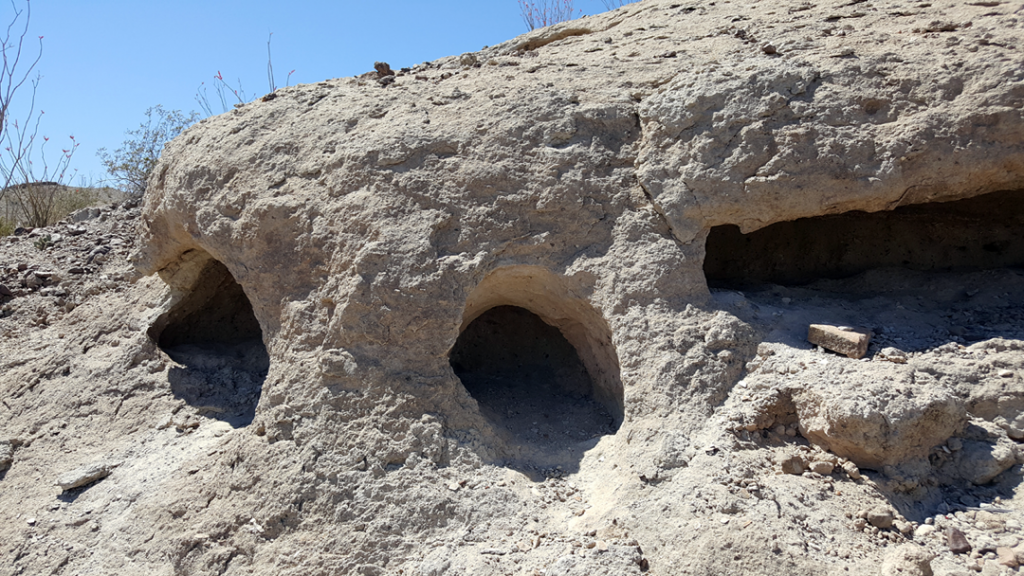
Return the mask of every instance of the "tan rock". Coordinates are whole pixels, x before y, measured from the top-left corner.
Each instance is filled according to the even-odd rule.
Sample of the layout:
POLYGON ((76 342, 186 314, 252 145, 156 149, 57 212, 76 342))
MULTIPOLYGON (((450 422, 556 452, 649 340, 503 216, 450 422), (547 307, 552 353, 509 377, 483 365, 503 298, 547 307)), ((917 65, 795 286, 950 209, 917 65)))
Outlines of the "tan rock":
POLYGON ((833 463, 819 460, 812 463, 810 467, 811 471, 823 475, 830 475, 833 471, 835 467, 833 463))
POLYGON ((855 359, 864 357, 870 343, 871 333, 867 330, 819 324, 810 324, 807 339, 810 343, 855 359))
POLYGON ((1014 549, 1007 547, 997 547, 996 551, 997 557, 997 562, 1002 565, 1011 568, 1015 568, 1019 566, 1019 562, 1017 559, 1014 549))
POLYGON ((992 444, 986 442, 971 440, 965 440, 959 454, 959 469, 962 476, 975 484, 985 484, 990 482, 1001 473, 1013 466, 1016 462, 1016 454, 1013 445, 1000 443, 992 444))
POLYGON ((935 556, 919 545, 908 543, 896 548, 886 556, 882 564, 880 572, 881 576, 932 576, 933 572, 930 562, 935 556))
POLYGON ((878 507, 868 511, 866 518, 869 523, 879 529, 887 529, 893 526, 894 520, 894 515, 891 509, 882 507, 878 507))
POLYGON ((915 539, 922 539, 927 538, 935 534, 936 529, 933 525, 921 524, 915 529, 913 534, 915 539))
POLYGON ((786 474, 800 475, 806 470, 806 461, 800 455, 794 454, 789 454, 784 456, 783 456, 779 463, 781 471, 786 474))
POLYGON ((119 465, 115 462, 99 461, 73 470, 63 474, 56 479, 55 484, 65 491, 80 487, 105 478, 119 465))
POLYGON ((857 465, 850 461, 847 461, 843 463, 842 467, 844 471, 852 480, 859 480, 861 477, 861 475, 857 465))
POLYGON ((949 390, 940 387, 924 386, 914 380, 912 367, 880 362, 872 371, 877 380, 863 382, 855 387, 837 387, 825 381, 814 382, 795 393, 793 400, 803 436, 838 456, 847 458, 860 467, 878 469, 914 458, 925 458, 932 447, 943 443, 964 425, 967 415, 963 401, 949 390), (912 394, 893 395, 889 393, 894 385, 913 390, 912 394))

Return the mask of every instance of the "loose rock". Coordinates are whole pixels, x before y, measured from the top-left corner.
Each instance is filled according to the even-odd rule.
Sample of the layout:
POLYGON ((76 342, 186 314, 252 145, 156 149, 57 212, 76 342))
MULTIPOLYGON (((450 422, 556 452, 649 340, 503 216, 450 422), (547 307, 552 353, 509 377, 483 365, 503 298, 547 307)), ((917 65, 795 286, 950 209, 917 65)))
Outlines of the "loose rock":
POLYGON ((797 475, 802 474, 806 468, 805 460, 800 456, 795 454, 784 456, 780 463, 780 467, 783 473, 797 475))
POLYGON ((117 465, 106 462, 97 462, 74 470, 63 475, 57 478, 55 484, 65 491, 80 487, 102 479, 108 476, 117 465))
POLYGON ((947 531, 947 545, 950 551, 956 554, 964 554, 970 552, 973 548, 962 531, 954 527, 950 527, 947 531))
POLYGON ((807 340, 812 344, 821 346, 826 349, 857 359, 864 357, 870 343, 871 335, 869 331, 854 328, 817 324, 809 325, 807 340))
POLYGON ((933 576, 931 561, 935 556, 919 545, 908 543, 900 546, 888 554, 883 562, 880 572, 881 576, 933 576))
POLYGON ((887 529, 893 526, 894 516, 891 510, 887 508, 875 508, 869 511, 868 511, 866 519, 871 525, 881 529, 887 529))
POLYGON ((835 466, 831 462, 823 461, 816 461, 811 464, 810 470, 814 472, 826 476, 832 474, 835 466))
POLYGON ((1019 565, 1015 552, 1012 548, 1006 547, 997 547, 996 551, 997 557, 997 562, 1002 565, 1011 568, 1017 568, 1019 565))

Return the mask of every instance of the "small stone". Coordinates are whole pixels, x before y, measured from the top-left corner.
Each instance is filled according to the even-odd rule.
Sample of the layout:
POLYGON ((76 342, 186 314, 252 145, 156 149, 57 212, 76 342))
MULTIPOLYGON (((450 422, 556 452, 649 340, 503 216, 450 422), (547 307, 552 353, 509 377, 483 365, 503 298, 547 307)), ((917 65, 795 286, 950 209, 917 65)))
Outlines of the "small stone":
POLYGON ((890 509, 882 507, 878 507, 868 511, 866 519, 871 525, 880 529, 887 529, 893 526, 894 516, 890 509))
POLYGON ((936 529, 933 525, 926 524, 917 527, 914 531, 914 539, 920 539, 929 537, 934 534, 936 529))
POLYGON ((765 54, 769 55, 773 55, 777 54, 777 50, 775 46, 770 43, 766 43, 761 46, 761 51, 765 54))
POLYGON ((962 531, 954 527, 950 527, 947 531, 947 544, 950 551, 956 554, 962 554, 970 552, 972 548, 971 544, 967 541, 966 537, 962 531))
POLYGON ((780 461, 780 465, 782 472, 788 474, 799 475, 803 473, 805 469, 805 464, 803 459, 798 455, 793 454, 785 457, 780 461))
POLYGON ((100 216, 101 210, 98 208, 84 208, 71 214, 72 221, 76 223, 94 219, 100 216))
POLYGON ((824 476, 830 475, 833 472, 834 466, 831 462, 821 461, 816 461, 811 464, 811 471, 824 476))
POLYGON ((25 287, 31 289, 35 289, 40 287, 43 285, 43 281, 34 273, 30 273, 25 276, 22 282, 25 287))
POLYGON ((867 351, 870 341, 871 333, 865 330, 827 325, 811 324, 808 329, 807 339, 810 343, 847 356, 854 359, 863 358, 867 351))
POLYGON ((35 525, 37 521, 36 518, 32 517, 34 518, 28 518, 27 520, 27 524, 31 526, 33 526, 35 525))
POLYGON ((881 350, 878 355, 880 359, 894 363, 901 364, 906 364, 908 359, 906 352, 893 347, 886 347, 881 350))
POLYGON ((108 476, 117 465, 104 462, 98 462, 76 469, 61 476, 56 480, 55 484, 65 491, 80 487, 102 479, 108 476))
POLYGON ((861 479, 861 475, 857 466, 851 461, 846 461, 848 462, 843 463, 842 467, 845 473, 853 480, 857 480, 861 479))
POLYGON ((867 526, 867 521, 863 518, 857 518, 853 520, 853 525, 856 530, 861 531, 867 526))
POLYGON ((0 296, 9 297, 13 297, 14 295, 12 291, 5 285, 4 284, 0 284, 0 296))
POLYGON ((996 552, 997 558, 997 562, 1001 565, 1011 568, 1015 568, 1019 566, 1015 551, 1011 548, 1007 547, 997 547, 996 552))
POLYGON ((1003 378, 1010 378, 1014 375, 1013 371, 1004 369, 999 371, 998 375, 1003 378))
POLYGON ((895 527, 901 534, 908 537, 914 533, 914 529, 913 525, 909 522, 901 521, 897 521, 893 523, 895 527))
POLYGON ((458 491, 461 487, 459 483, 457 482, 453 482, 449 484, 448 484, 447 488, 451 491, 458 491))

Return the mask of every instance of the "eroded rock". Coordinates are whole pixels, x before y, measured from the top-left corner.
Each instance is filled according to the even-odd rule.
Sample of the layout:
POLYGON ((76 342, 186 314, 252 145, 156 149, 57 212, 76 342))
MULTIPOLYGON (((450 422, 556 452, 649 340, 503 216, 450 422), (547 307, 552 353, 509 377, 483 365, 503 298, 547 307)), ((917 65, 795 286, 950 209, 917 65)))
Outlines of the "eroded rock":
POLYGON ((104 461, 90 464, 76 469, 59 476, 54 483, 64 491, 75 489, 97 481, 107 477, 120 464, 104 461))
POLYGON ((876 382, 847 387, 826 384, 810 386, 795 394, 793 398, 803 435, 839 456, 847 458, 861 467, 880 469, 886 465, 896 464, 911 458, 925 458, 932 447, 942 443, 965 425, 967 415, 962 400, 949 391, 939 388, 914 385, 908 372, 897 372, 898 368, 892 365, 889 382, 876 382), (901 393, 894 390, 893 382, 898 382, 910 389, 901 393))
POLYGON ((932 576, 933 572, 931 564, 934 555, 918 544, 907 543, 901 545, 888 554, 882 564, 880 572, 881 576, 932 576))
MULTIPOLYGON (((998 438, 1021 426, 1019 306, 1013 270, 947 278, 957 310, 923 312, 935 295, 928 271, 883 270, 922 250, 922 268, 1012 260, 1020 234, 988 239, 947 229, 962 217, 985 226, 994 211, 1013 213, 1024 185, 1018 21, 1012 3, 924 4, 697 3, 645 0, 616 12, 546 29, 469 55, 286 89, 194 126, 168 147, 149 184, 135 264, 144 277, 131 285, 123 256, 136 239, 90 238, 104 217, 88 220, 56 245, 36 251, 30 238, 3 240, 27 266, 0 278, 18 294, 16 314, 4 320, 0 374, 5 430, 33 438, 26 462, 43 470, 82 448, 130 457, 133 464, 51 516, 52 490, 18 468, 4 478, 2 509, 31 511, 51 548, 23 539, 24 521, 5 522, 3 555, 21 572, 336 573, 662 573, 825 574, 876 566, 909 524, 894 520, 898 532, 844 516, 857 508, 938 502, 929 469, 904 475, 902 466, 955 470, 971 445, 939 447, 971 415, 1006 419, 998 438), (864 361, 816 352, 804 341, 808 323, 859 324, 872 313, 879 343, 906 352, 906 363, 864 361), (762 272, 782 268, 810 286, 799 295, 774 280, 758 298, 710 277, 709 253, 740 282, 759 279, 728 255, 749 252, 762 272), (780 474, 779 454, 798 453, 799 471, 826 458, 809 440, 880 474, 844 462, 845 475, 780 474), (493 341, 487 336, 512 324, 487 312, 506 306, 537 317, 493 341), (59 269, 77 306, 58 308, 52 285, 36 272, 59 269), (928 210, 990 193, 976 215, 928 210), (755 251, 759 229, 796 246, 789 252, 755 251), (933 21, 977 22, 965 28, 909 35, 933 21), (735 233, 736 251, 712 245, 723 227, 735 233), (484 385, 473 390, 460 375, 476 371, 484 385), (974 338, 1002 339, 991 347, 968 346, 974 338), (226 422, 243 402, 246 420, 226 422), (843 301, 824 294, 859 288, 843 301), (36 289, 20 288, 29 271, 36 289)), ((950 506, 979 506, 985 493, 950 472, 950 506)))

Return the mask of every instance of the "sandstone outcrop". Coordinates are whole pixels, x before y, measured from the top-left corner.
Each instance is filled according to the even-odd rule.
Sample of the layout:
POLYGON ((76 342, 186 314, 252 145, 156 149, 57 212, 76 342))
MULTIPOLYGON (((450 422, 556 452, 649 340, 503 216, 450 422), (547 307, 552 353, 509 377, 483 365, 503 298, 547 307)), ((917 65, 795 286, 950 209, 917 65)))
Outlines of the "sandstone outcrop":
MULTIPOLYGON (((23 571, 305 574, 726 574, 832 574, 838 569, 890 573, 968 567, 936 535, 951 527, 1005 548, 1020 544, 973 521, 980 504, 1006 506, 1012 522, 1024 521, 1019 485, 1024 397, 1024 275, 1024 158, 1024 70, 1019 61, 1024 16, 1019 3, 696 3, 645 0, 618 10, 547 28, 471 54, 288 89, 197 124, 165 148, 139 214, 141 237, 132 239, 133 285, 123 250, 110 250, 78 279, 58 271, 49 285, 26 282, 69 261, 14 238, 3 245, 26 264, 4 270, 3 285, 14 287, 0 322, 35 323, 35 333, 4 332, 2 438, 18 438, 0 493, 0 509, 19 510, 1 553, 23 571), (874 335, 863 361, 813 349, 805 340, 811 324, 868 327, 874 335), (53 494, 53 480, 92 462, 121 462, 101 483, 53 494), (927 525, 918 548, 889 549, 927 525), (882 508, 888 522, 869 521, 867 511, 882 508)), ((83 219, 83 239, 109 223, 83 219)))

